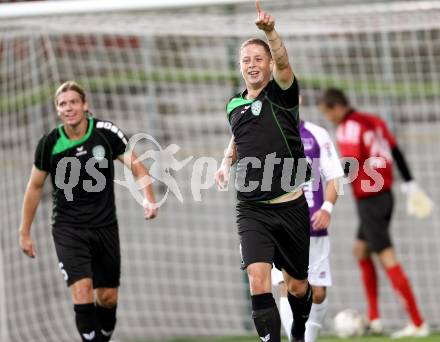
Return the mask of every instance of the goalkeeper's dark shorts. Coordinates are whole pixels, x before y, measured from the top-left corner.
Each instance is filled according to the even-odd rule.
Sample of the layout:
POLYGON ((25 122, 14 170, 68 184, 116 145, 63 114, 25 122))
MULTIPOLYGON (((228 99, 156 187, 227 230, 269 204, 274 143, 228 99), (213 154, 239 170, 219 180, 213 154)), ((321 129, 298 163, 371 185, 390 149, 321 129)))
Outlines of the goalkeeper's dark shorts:
POLYGON ((283 269, 292 277, 300 280, 307 279, 308 273, 310 234, 310 223, 308 206, 304 194, 297 199, 279 204, 268 204, 256 202, 239 202, 236 207, 237 213, 237 221, 242 261, 241 268, 245 269, 251 264, 259 262, 274 264, 279 270, 283 269))
POLYGON ((93 281, 93 288, 114 288, 119 287, 121 268, 121 262, 118 225, 116 224, 107 227, 96 229, 79 229, 63 226, 53 228, 52 233, 59 262, 59 267, 68 287, 79 280, 90 277, 93 281))
POLYGON ((378 253, 387 248, 392 246, 392 243, 389 229, 393 211, 394 201, 391 191, 385 191, 357 201, 357 206, 360 223, 357 234, 357 238, 366 242, 371 251, 378 253))

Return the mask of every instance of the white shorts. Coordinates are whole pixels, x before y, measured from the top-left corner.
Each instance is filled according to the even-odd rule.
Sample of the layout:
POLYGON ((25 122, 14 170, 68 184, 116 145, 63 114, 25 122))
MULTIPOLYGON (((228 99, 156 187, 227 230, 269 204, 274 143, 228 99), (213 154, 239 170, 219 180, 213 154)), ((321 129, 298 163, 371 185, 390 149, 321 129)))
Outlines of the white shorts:
MULTIPOLYGON (((308 277, 309 283, 313 286, 328 287, 332 285, 330 266, 330 241, 328 236, 324 236, 320 237, 311 237, 310 240, 309 263, 308 277)), ((276 285, 284 281, 282 272, 274 267, 272 269, 272 284, 276 285)))

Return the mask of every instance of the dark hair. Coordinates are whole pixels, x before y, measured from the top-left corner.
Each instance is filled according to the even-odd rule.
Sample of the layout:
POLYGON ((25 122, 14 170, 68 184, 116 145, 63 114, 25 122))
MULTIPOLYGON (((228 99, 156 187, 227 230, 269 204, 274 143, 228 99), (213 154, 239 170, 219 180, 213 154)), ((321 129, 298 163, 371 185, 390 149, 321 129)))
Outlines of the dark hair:
POLYGON ((334 88, 330 88, 326 90, 325 90, 321 97, 319 101, 319 103, 324 105, 329 108, 333 108, 337 105, 340 105, 345 107, 349 107, 349 101, 346 96, 340 89, 334 88))
POLYGON ((71 90, 77 92, 80 96, 81 100, 86 103, 86 94, 84 90, 79 84, 74 81, 70 80, 65 82, 57 89, 55 93, 54 98, 55 105, 57 105, 58 99, 58 97, 61 93, 66 92, 71 90))
POLYGON ((247 46, 250 45, 257 45, 262 46, 269 57, 272 58, 272 57, 269 45, 263 40, 259 38, 252 38, 243 42, 240 47, 239 51, 241 54, 242 49, 247 46))

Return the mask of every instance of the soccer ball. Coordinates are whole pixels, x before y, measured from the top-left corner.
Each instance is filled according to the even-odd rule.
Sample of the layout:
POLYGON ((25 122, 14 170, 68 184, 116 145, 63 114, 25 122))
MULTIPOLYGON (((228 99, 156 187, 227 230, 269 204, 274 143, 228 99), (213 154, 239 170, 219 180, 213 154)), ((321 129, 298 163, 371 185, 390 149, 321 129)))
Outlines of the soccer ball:
POLYGON ((348 338, 353 337, 362 336, 364 332, 366 327, 366 323, 362 315, 358 311, 350 309, 346 309, 339 312, 334 318, 334 327, 336 334, 339 338, 348 338))

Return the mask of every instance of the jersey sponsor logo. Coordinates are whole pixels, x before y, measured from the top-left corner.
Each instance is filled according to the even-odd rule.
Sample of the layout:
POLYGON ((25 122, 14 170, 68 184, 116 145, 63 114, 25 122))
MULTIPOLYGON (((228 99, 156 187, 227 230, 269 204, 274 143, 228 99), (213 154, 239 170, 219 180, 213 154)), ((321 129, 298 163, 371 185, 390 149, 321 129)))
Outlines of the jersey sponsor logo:
POLYGON ((84 146, 81 146, 76 148, 77 152, 75 155, 76 157, 80 157, 79 156, 87 154, 87 152, 88 151, 84 150, 84 146))
POLYGON ((100 121, 96 124, 96 128, 109 130, 114 133, 122 140, 125 145, 127 145, 128 142, 122 131, 115 125, 110 122, 100 121))
POLYGON ((93 147, 92 152, 93 157, 98 161, 100 161, 104 159, 105 157, 105 148, 101 145, 96 145, 98 146, 93 147))
POLYGON ((262 106, 262 102, 259 100, 257 100, 253 102, 251 106, 251 111, 254 116, 259 116, 261 112, 262 106))
POLYGON ((245 111, 235 112, 235 111, 233 112, 231 117, 230 120, 231 127, 235 125, 244 115, 244 113, 247 111, 243 110, 245 111))
POLYGON ((301 139, 305 150, 311 150, 313 147, 314 143, 314 139, 312 138, 303 138, 301 139))
POLYGON ((247 107, 246 105, 240 113, 243 114, 244 113, 249 109, 250 105, 247 105, 247 107))

